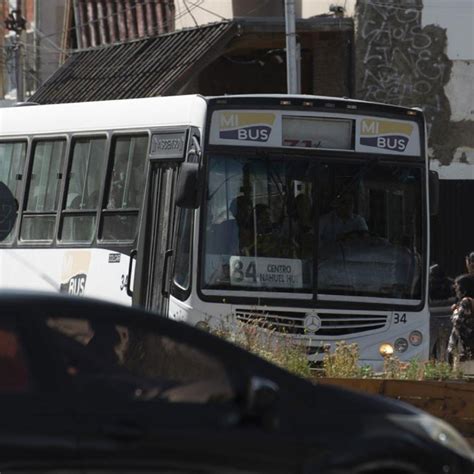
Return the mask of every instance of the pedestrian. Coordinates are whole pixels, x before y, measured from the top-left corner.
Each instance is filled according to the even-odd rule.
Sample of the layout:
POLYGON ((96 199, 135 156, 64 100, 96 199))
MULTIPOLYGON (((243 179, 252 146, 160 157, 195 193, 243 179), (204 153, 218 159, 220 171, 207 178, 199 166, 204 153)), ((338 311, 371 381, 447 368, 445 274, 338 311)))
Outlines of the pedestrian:
POLYGON ((453 305, 451 318, 452 328, 448 344, 448 355, 452 363, 454 368, 458 368, 459 363, 474 359, 474 318, 473 309, 474 287, 474 274, 463 274, 456 278, 454 284, 454 288, 458 302, 453 305))
POLYGON ((452 279, 447 276, 442 268, 438 264, 434 264, 430 266, 429 273, 429 296, 431 301, 436 300, 448 300, 454 296, 454 283, 452 279))
POLYGON ((465 262, 467 271, 469 274, 474 274, 474 252, 470 252, 465 258, 465 262))

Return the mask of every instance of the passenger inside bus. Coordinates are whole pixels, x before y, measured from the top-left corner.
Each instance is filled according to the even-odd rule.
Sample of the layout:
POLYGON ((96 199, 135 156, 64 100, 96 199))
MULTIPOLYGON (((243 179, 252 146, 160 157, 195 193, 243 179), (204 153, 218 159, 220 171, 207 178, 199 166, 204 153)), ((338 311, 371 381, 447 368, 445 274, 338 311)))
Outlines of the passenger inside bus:
POLYGON ((229 209, 232 217, 221 222, 212 224, 208 236, 208 252, 212 254, 221 255, 240 255, 244 254, 252 241, 253 228, 252 217, 252 207, 250 201, 243 195, 239 195, 230 202, 229 209))
POLYGON ((364 218, 354 212, 354 196, 348 193, 336 197, 331 211, 321 216, 319 223, 319 235, 321 243, 325 243, 339 240, 356 233, 363 235, 368 233, 368 227, 364 218))
POLYGON ((300 258, 304 258, 311 257, 313 250, 314 235, 312 218, 313 212, 312 205, 309 197, 303 193, 299 193, 295 199, 295 226, 293 233, 297 249, 297 256, 300 258))
POLYGON ((246 249, 245 249, 248 255, 255 255, 261 257, 276 257, 283 256, 282 253, 285 253, 285 249, 282 245, 281 234, 274 227, 272 220, 269 206, 263 203, 257 203, 254 208, 253 213, 253 217, 255 221, 256 228, 253 234, 252 239, 246 249))

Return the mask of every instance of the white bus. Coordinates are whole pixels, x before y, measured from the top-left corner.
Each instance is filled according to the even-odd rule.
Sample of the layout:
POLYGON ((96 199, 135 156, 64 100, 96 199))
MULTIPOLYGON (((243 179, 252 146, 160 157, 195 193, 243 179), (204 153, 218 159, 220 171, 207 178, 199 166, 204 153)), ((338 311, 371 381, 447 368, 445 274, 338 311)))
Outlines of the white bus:
POLYGON ((383 350, 393 349, 401 359, 429 357, 429 315, 427 301, 429 210, 425 123, 421 110, 329 97, 276 95, 205 97, 196 95, 98 102, 17 107, 0 110, 0 180, 7 184, 19 204, 15 228, 0 245, 0 287, 69 292, 141 306, 201 327, 227 317, 268 326, 307 345, 309 359, 317 364, 325 350, 339 340, 358 343, 363 363, 381 366, 383 350))

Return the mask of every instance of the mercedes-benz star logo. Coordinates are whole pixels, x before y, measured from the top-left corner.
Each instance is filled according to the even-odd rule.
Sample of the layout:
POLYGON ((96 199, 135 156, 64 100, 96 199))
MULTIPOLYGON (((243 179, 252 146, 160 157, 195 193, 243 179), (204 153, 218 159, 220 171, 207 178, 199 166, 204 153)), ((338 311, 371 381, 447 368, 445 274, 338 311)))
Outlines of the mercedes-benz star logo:
POLYGON ((307 333, 315 333, 321 328, 322 324, 321 320, 319 316, 315 314, 309 314, 305 317, 304 322, 304 327, 307 333))

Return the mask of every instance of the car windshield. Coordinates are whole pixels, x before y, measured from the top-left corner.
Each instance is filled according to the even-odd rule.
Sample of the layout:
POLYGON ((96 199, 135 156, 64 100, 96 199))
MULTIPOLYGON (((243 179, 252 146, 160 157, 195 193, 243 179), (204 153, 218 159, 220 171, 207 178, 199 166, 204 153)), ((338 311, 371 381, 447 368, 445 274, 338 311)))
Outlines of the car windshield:
POLYGON ((231 155, 210 155, 206 207, 206 220, 204 232, 204 272, 202 285, 205 290, 234 290, 291 292, 311 296, 315 287, 319 294, 367 296, 410 299, 420 299, 421 237, 422 216, 421 205, 421 171, 418 167, 358 159, 349 162, 303 157, 231 155))

